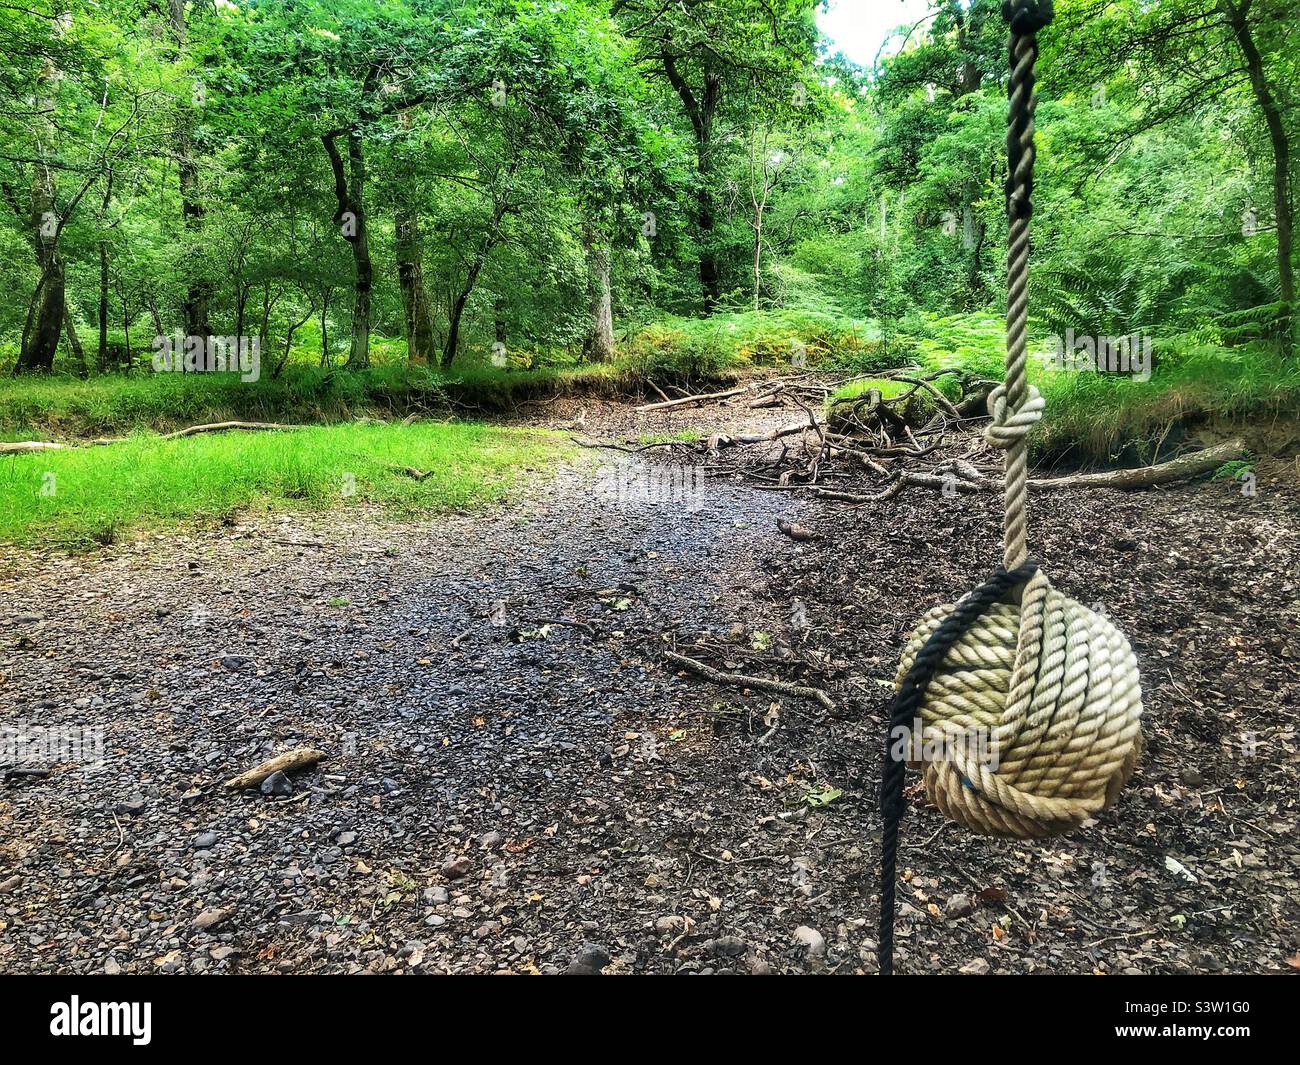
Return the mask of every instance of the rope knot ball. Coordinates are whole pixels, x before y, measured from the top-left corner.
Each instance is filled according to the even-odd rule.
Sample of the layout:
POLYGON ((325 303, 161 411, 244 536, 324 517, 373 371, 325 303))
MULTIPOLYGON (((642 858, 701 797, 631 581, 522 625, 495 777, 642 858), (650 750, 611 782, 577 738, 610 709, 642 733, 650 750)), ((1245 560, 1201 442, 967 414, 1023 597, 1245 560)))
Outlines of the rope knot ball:
POLYGON ((927 643, 932 660, 915 683, 924 759, 919 761, 927 796, 945 815, 981 834, 1024 838, 1045 837, 1066 832, 1110 806, 1132 774, 1142 746, 1140 719, 1142 708, 1137 662, 1127 639, 1108 619, 1057 591, 1032 562, 1009 576, 1018 581, 994 601, 960 619, 958 603, 932 608, 908 639, 896 678, 900 688, 927 643))
POLYGON ((879 962, 881 974, 892 974, 899 843, 906 808, 905 781, 907 761, 920 765, 927 797, 947 816, 982 834, 1034 839, 1066 832, 1110 806, 1133 772, 1142 747, 1140 686, 1136 659, 1126 638, 1107 618, 1057 591, 1027 554, 1028 433, 1043 415, 1044 399, 1027 380, 1029 233, 1033 189, 1036 35, 1053 17, 1051 0, 1005 0, 1002 11, 1010 25, 1007 140, 1008 180, 1006 383, 991 393, 986 441, 1004 451, 1003 565, 984 583, 956 603, 933 608, 909 636, 898 671, 881 780, 881 868, 879 962))

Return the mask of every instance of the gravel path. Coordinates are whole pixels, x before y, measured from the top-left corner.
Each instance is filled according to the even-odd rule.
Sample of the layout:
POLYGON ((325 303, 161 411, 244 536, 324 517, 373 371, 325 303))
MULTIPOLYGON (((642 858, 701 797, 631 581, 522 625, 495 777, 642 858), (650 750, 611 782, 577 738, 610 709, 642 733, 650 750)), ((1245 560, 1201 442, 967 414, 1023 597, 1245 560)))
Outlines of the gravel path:
MULTIPOLYGON (((873 971, 878 738, 903 633, 924 608, 973 584, 997 555, 995 501, 912 492, 873 512, 801 501, 647 455, 594 450, 495 509, 397 525, 362 507, 142 538, 86 556, 16 556, 0 572, 0 724, 87 740, 86 751, 0 787, 0 972, 400 971, 547 972, 873 971), (677 677, 656 660, 667 645, 714 663, 830 687, 837 709, 677 677), (289 779, 287 795, 225 791, 224 779, 294 745, 319 746, 328 760, 289 779), (797 544, 775 531, 780 516, 819 530, 825 539, 797 544)), ((909 971, 1279 971, 1297 951, 1300 490, 1283 468, 1247 500, 1222 481, 1143 495, 1075 492, 1043 498, 1032 520, 1048 569, 1081 598, 1101 600, 1133 638, 1146 680, 1150 750, 1119 808, 1069 839, 1016 845, 966 836, 917 803, 906 827, 900 946, 909 971)), ((622 409, 601 412, 601 433, 643 423, 622 409)), ((707 417, 684 412, 656 418, 651 431, 707 417)))

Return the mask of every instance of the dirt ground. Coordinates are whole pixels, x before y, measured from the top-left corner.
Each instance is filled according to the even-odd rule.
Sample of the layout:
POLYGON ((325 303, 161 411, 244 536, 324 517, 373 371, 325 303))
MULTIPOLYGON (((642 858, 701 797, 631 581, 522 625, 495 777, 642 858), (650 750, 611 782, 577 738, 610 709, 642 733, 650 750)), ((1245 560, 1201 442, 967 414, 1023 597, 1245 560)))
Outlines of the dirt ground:
MULTIPOLYGON (((88 555, 12 555, 0 571, 0 724, 16 732, 64 728, 88 749, 0 787, 0 972, 874 972, 878 830, 875 793, 894 666, 906 632, 923 611, 976 585, 999 560, 998 499, 917 490, 862 508, 757 488, 682 452, 589 450, 489 510, 396 524, 359 504, 321 515, 242 515, 235 524, 140 537, 88 555), (826 687, 837 706, 715 685, 662 664, 665 646, 718 666, 826 687), (297 744, 321 748, 328 760, 291 778, 289 795, 226 791, 224 779, 297 744), (822 536, 800 544, 777 531, 783 517, 822 536)), ((984 839, 947 824, 915 792, 904 834, 898 939, 901 972, 1091 973, 1280 972, 1299 966, 1300 485, 1294 464, 1261 462, 1253 498, 1230 478, 1137 493, 1071 490, 1034 498, 1030 539, 1057 586, 1108 611, 1131 638, 1143 672, 1147 752, 1117 807, 1070 837, 1033 844, 984 839)), ((534 410, 533 420, 604 439, 756 424, 743 405, 637 416, 628 406, 564 401, 534 410)))

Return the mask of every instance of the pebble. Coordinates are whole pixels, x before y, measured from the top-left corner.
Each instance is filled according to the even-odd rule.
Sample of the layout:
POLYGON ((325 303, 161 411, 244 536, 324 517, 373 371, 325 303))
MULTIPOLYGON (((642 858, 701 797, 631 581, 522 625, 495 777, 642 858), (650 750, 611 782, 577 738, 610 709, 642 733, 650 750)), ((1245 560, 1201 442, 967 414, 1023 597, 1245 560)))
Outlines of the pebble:
POLYGON ((572 975, 599 975, 605 966, 609 964, 610 956, 607 950, 602 946, 589 942, 584 944, 578 951, 568 967, 567 974, 572 975))
POLYGON ((194 844, 197 849, 205 850, 215 846, 218 840, 218 834, 212 831, 206 831, 195 837, 194 844))
POLYGON ((957 918, 969 915, 974 909, 974 904, 970 897, 962 892, 951 896, 945 906, 945 914, 950 917, 957 918))
POLYGON ((490 831, 480 837, 479 844, 482 849, 495 852, 501 847, 504 842, 504 837, 499 831, 490 831))
POLYGON ((197 930, 210 930, 222 922, 229 913, 228 909, 218 908, 210 908, 202 911, 191 923, 191 927, 197 930))
POLYGON ((735 936, 724 936, 713 940, 711 945, 712 953, 719 957, 734 957, 745 953, 748 944, 742 939, 735 936))
POLYGON ((473 863, 465 856, 453 856, 443 863, 440 869, 441 874, 448 880, 454 880, 463 878, 469 874, 473 868, 473 863))
POLYGON ((268 776, 262 783, 260 789, 263 795, 282 797, 292 796, 293 790, 291 782, 285 773, 280 770, 268 776))
POLYGON ((143 812, 147 806, 144 797, 137 792, 124 802, 118 804, 115 809, 115 812, 126 815, 135 816, 143 812))
POLYGON ((824 957, 826 950, 826 943, 822 934, 809 926, 802 925, 795 929, 793 937, 796 943, 805 949, 809 957, 816 958, 824 957))

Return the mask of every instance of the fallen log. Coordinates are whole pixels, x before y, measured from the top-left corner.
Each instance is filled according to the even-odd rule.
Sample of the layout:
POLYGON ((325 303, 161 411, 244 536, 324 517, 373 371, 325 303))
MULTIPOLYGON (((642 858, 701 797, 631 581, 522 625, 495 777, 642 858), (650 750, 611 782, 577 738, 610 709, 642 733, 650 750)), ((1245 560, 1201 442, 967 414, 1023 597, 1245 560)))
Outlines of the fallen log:
POLYGON ((232 421, 197 425, 191 426, 171 433, 163 434, 161 439, 172 439, 188 437, 202 433, 233 430, 257 431, 272 430, 293 430, 303 428, 303 425, 254 422, 232 421))
POLYGON ((745 433, 732 436, 719 433, 709 439, 709 447, 716 450, 732 446, 773 442, 783 437, 811 429, 817 430, 817 425, 810 425, 808 421, 803 421, 767 432, 745 433))
POLYGON ((686 396, 676 399, 639 406, 635 408, 636 412, 641 413, 670 408, 689 404, 729 398, 751 390, 756 386, 750 384, 718 392, 686 396))
POLYGON ((1211 472, 1228 462, 1241 459, 1248 453, 1243 440, 1236 438, 1227 442, 1148 467, 1093 473, 1076 474, 1055 478, 1034 478, 1029 481, 1031 488, 1048 489, 1067 487, 1128 488, 1157 486, 1191 478, 1211 472))
POLYGON ((19 441, 15 442, 0 442, 0 454, 18 454, 42 452, 48 450, 65 449, 67 445, 55 442, 35 441, 19 441))
POLYGON ((829 694, 822 689, 721 671, 683 655, 664 650, 663 656, 667 661, 716 683, 729 686, 752 688, 790 696, 813 699, 830 711, 836 707, 829 694))
MULTIPOLYGON (((1211 472, 1226 463, 1245 457, 1249 453, 1240 438, 1148 467, 1091 473, 1082 473, 1053 478, 1031 478, 1027 484, 1036 491, 1062 488, 1105 488, 1128 489, 1158 486, 1192 478, 1211 472)), ((882 502, 895 496, 905 487, 916 486, 954 493, 970 493, 1000 491, 1003 486, 1000 478, 985 476, 968 463, 964 462, 946 473, 898 471, 881 491, 871 495, 836 491, 820 487, 813 489, 818 496, 844 502, 859 504, 882 502)))
POLYGON ((314 765, 325 757, 324 752, 313 748, 301 747, 277 755, 246 771, 226 781, 225 787, 232 790, 257 787, 267 778, 278 771, 288 773, 314 765))

